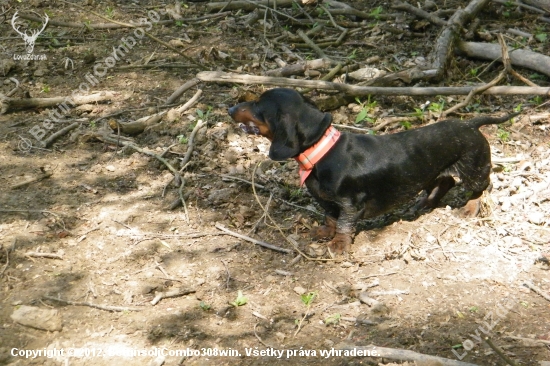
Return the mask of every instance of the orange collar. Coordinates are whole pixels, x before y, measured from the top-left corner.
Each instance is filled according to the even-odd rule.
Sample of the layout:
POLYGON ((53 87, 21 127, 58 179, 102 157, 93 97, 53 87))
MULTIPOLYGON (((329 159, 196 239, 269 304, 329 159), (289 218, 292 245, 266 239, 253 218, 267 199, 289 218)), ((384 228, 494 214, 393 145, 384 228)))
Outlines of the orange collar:
POLYGON ((325 132, 319 141, 300 154, 295 159, 299 165, 300 185, 302 186, 312 170, 315 164, 320 161, 323 157, 334 145, 340 136, 340 132, 331 125, 325 132))

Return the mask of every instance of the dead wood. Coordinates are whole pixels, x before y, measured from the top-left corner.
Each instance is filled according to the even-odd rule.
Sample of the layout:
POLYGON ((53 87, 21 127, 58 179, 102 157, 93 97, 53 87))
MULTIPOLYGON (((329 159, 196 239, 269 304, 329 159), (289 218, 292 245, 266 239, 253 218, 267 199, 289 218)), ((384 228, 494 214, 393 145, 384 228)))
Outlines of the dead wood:
POLYGON ((277 8, 284 8, 291 7, 295 0, 279 0, 275 3, 276 2, 265 0, 263 1, 252 2, 246 1, 240 1, 218 2, 213 2, 206 4, 206 8, 207 8, 209 12, 219 11, 223 9, 227 11, 236 10, 252 11, 256 9, 259 5, 265 7, 274 7, 276 3, 277 8))
POLYGON ((450 359, 440 357, 421 354, 413 351, 407 350, 395 349, 383 347, 378 347, 373 345, 356 347, 347 345, 339 348, 343 350, 354 350, 361 351, 365 353, 369 352, 373 357, 377 357, 405 361, 416 361, 420 364, 431 364, 445 366, 478 366, 478 365, 450 359))
MULTIPOLYGON (((228 73, 217 71, 206 71, 204 72, 199 72, 196 77, 202 81, 228 83, 255 84, 263 84, 284 87, 298 87, 338 91, 355 96, 366 96, 370 94, 377 95, 401 95, 420 96, 449 95, 466 95, 475 87, 381 87, 357 86, 326 81, 308 80, 302 80, 276 77, 260 76, 242 74, 228 73)), ((550 87, 533 87, 511 86, 495 86, 484 91, 483 94, 498 95, 550 95, 550 87)))
POLYGON ((0 115, 9 112, 22 109, 43 108, 55 107, 55 106, 64 104, 71 105, 78 105, 108 101, 114 100, 113 99, 120 94, 113 91, 103 91, 103 92, 91 94, 92 95, 81 96, 42 98, 12 98, 6 97, 0 94, 0 115))
POLYGON ((60 137, 65 135, 69 132, 79 127, 80 126, 80 122, 75 122, 63 128, 51 135, 46 139, 42 141, 39 142, 39 145, 44 148, 48 147, 60 137))
POLYGON ((289 254, 293 251, 285 248, 281 248, 265 242, 257 240, 252 238, 232 231, 226 228, 222 225, 216 222, 215 227, 218 229, 230 235, 250 242, 257 245, 261 246, 265 248, 284 253, 289 254))
POLYGON ((25 181, 11 186, 11 189, 17 189, 33 183, 36 182, 40 181, 47 178, 51 177, 54 174, 51 172, 47 172, 49 173, 44 173, 39 176, 35 177, 25 181))
POLYGON ((163 111, 150 116, 143 117, 135 121, 125 123, 119 122, 113 119, 109 121, 109 127, 115 131, 120 130, 121 133, 132 136, 142 133, 147 127, 157 124, 168 111, 163 111))
POLYGON ((425 11, 421 9, 400 1, 394 1, 391 7, 398 10, 406 11, 418 17, 423 18, 427 20, 436 25, 443 26, 447 26, 447 22, 431 13, 425 11))
POLYGON ((177 288, 169 291, 163 292, 158 292, 156 293, 154 298, 151 302, 152 305, 156 305, 159 301, 165 298, 169 298, 182 296, 194 293, 197 291, 195 289, 181 288, 177 288))
MULTIPOLYGON (((508 47, 510 58, 512 65, 522 67, 533 70, 545 75, 550 76, 550 57, 542 54, 526 50, 519 49, 515 49, 508 47)), ((499 44, 485 43, 467 42, 459 41, 457 44, 457 49, 462 54, 469 57, 490 60, 496 60, 501 61, 501 54, 499 44)))
POLYGON ((309 70, 325 69, 331 67, 334 63, 333 61, 326 59, 321 58, 309 61, 301 62, 294 64, 285 66, 281 68, 267 71, 265 75, 273 77, 285 77, 302 74, 309 70))
POLYGON ((200 80, 193 78, 185 83, 179 88, 166 100, 165 105, 169 105, 175 103, 175 102, 184 92, 200 83, 200 80))
POLYGON ((447 27, 442 30, 435 43, 435 46, 431 53, 429 59, 432 59, 432 67, 435 71, 433 78, 435 80, 440 80, 444 75, 446 67, 453 52, 454 44, 463 26, 475 16, 490 0, 472 0, 465 9, 458 9, 453 16, 449 19, 447 27))
POLYGON ((85 306, 107 311, 114 312, 138 311, 144 310, 140 308, 127 307, 123 307, 106 305, 100 305, 87 302, 77 302, 63 299, 49 296, 44 296, 44 300, 45 299, 62 303, 69 305, 80 306, 85 306))

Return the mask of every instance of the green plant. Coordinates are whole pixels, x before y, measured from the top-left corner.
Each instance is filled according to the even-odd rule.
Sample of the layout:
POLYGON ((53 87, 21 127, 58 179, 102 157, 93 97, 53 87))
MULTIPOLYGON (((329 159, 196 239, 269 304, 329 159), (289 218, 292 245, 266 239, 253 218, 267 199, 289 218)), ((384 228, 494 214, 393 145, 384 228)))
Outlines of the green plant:
POLYGON ((547 33, 539 33, 535 35, 535 37, 539 42, 543 43, 547 41, 548 37, 547 33))
POLYGON ((211 309, 211 307, 208 303, 207 305, 204 301, 201 301, 199 305, 200 307, 203 311, 207 311, 211 309))
POLYGON ((502 141, 505 142, 509 141, 510 134, 511 133, 503 129, 499 128, 498 127, 497 134, 498 138, 502 141))
POLYGON ((477 76, 479 69, 480 68, 471 68, 469 71, 470 76, 474 77, 478 77, 477 76))
POLYGON ((542 96, 539 95, 535 96, 532 100, 533 104, 534 104, 538 105, 543 103, 543 99, 542 96))
POLYGON ((305 294, 302 294, 301 297, 301 301, 309 308, 311 305, 314 299, 317 295, 317 292, 309 292, 305 294))
POLYGON ((241 290, 239 290, 238 293, 237 297, 234 301, 229 303, 231 305, 235 307, 242 306, 246 304, 248 300, 247 299, 243 294, 241 290))
POLYGON ((43 85, 41 89, 41 93, 49 93, 50 91, 50 87, 47 85, 43 85))
POLYGON ((177 139, 180 144, 187 144, 188 142, 188 138, 184 135, 179 135, 178 134, 177 139))
POLYGON ((109 18, 113 18, 115 10, 111 7, 107 7, 105 11, 107 17, 109 18))
POLYGON ((353 60, 357 57, 356 52, 357 52, 357 48, 353 48, 353 49, 350 55, 347 56, 347 59, 352 60, 353 60))
POLYGON ((200 119, 201 118, 203 120, 207 120, 213 108, 210 106, 208 106, 207 109, 206 113, 201 110, 202 109, 197 109, 196 112, 200 119))
POLYGON ((337 313, 327 317, 324 321, 324 322, 326 325, 333 324, 335 325, 339 323, 341 319, 341 314, 337 313))
POLYGON ((356 96, 355 100, 361 107, 362 108, 358 115, 356 116, 355 123, 366 121, 370 123, 374 123, 374 119, 369 114, 373 113, 377 103, 376 101, 371 101, 370 99, 370 95, 369 95, 366 102, 361 102, 359 98, 357 97, 356 96))
POLYGON ((409 122, 407 121, 404 121, 400 122, 400 123, 405 130, 407 130, 411 128, 412 126, 413 125, 409 122))
POLYGON ((375 18, 375 19, 379 19, 379 15, 382 13, 383 9, 381 6, 379 6, 375 8, 368 14, 371 16, 375 18))
POLYGON ((439 99, 439 102, 433 102, 429 104, 428 109, 429 110, 435 113, 440 113, 443 111, 444 107, 444 101, 443 99, 439 99))

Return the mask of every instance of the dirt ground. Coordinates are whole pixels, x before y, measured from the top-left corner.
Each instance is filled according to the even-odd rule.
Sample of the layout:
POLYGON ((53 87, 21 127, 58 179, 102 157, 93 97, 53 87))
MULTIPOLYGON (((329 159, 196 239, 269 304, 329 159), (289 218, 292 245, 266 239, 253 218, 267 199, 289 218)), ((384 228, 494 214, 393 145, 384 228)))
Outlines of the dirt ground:
MULTIPOLYGON (((390 358, 344 355, 342 349, 369 346, 406 350, 481 365, 501 365, 505 362, 482 340, 487 337, 518 365, 547 365, 550 360, 550 300, 550 247, 550 119, 532 117, 548 111, 547 96, 480 96, 455 116, 463 118, 520 109, 525 112, 512 123, 482 128, 491 145, 493 157, 492 190, 484 195, 481 216, 464 220, 455 205, 465 193, 456 188, 441 207, 421 215, 411 214, 408 205, 390 214, 361 223, 350 254, 327 261, 306 260, 296 254, 287 236, 309 255, 328 259, 324 243, 311 243, 308 229, 322 221, 320 209, 304 188, 299 188, 296 162, 270 162, 266 154, 270 141, 244 134, 225 113, 246 92, 258 94, 269 87, 203 82, 184 93, 177 103, 182 105, 201 89, 200 101, 174 120, 166 119, 130 139, 143 149, 163 157, 180 170, 194 127, 201 119, 206 125, 198 131, 190 161, 183 171, 185 206, 170 210, 179 193, 171 172, 154 157, 93 138, 113 121, 128 122, 159 112, 164 101, 199 70, 192 64, 154 40, 144 37, 86 92, 114 91, 116 97, 109 103, 93 103, 69 110, 49 131, 44 124, 54 108, 19 108, 0 116, 0 365, 211 365, 325 364, 330 365, 387 364, 390 358), (32 132, 43 130, 49 135, 77 121, 78 127, 46 148, 41 148, 32 132), (290 250, 284 254, 227 234, 220 227, 290 250), (59 353, 27 358, 21 355, 32 349, 59 353), (28 305, 32 313, 15 322, 13 316, 28 305), (262 187, 252 190, 253 169, 262 162, 253 180, 262 187), (49 172, 53 174, 41 180, 26 182, 49 172), (53 328, 43 329, 46 316, 53 328)), ((37 41, 33 53, 47 59, 14 61, 13 54, 25 54, 24 42, 11 26, 12 13, 33 10, 61 22, 108 23, 88 10, 124 22, 149 17, 152 10, 168 21, 167 6, 152 2, 87 2, 84 9, 62 2, 1 2, 7 12, 0 22, 0 92, 4 96, 20 82, 20 88, 11 98, 66 97, 87 82, 86 76, 98 65, 105 66, 116 47, 135 32, 129 28, 84 30, 50 24, 37 41)), ((269 43, 281 33, 304 28, 281 16, 243 26, 248 11, 240 10, 215 18, 154 26, 150 32, 210 69, 257 74, 277 67, 272 52, 290 64, 298 61, 269 43)), ((351 33, 341 46, 324 50, 334 59, 371 66, 388 71, 400 70, 427 56, 440 28, 401 12, 396 19, 365 21, 340 16, 335 20, 360 25, 360 31, 351 33)), ((463 97, 372 96, 332 111, 336 123, 369 130, 384 116, 411 116, 426 100, 449 107, 463 97), (363 108, 368 112, 368 120, 354 123, 363 108)), ((531 13, 493 2, 482 12, 480 29, 490 35, 513 28, 534 34, 550 34, 550 26, 531 13)), ((466 85, 490 80, 500 71, 501 65, 456 56, 443 86, 466 85)), ((522 45, 542 54, 550 54, 549 39, 507 35, 507 42, 522 45)), ((387 134, 435 121, 438 110, 434 107, 411 125, 395 123, 376 133, 387 134)), ((398 14, 384 2, 348 1, 351 6, 368 13, 380 6, 383 14, 398 14)), ((186 20, 208 15, 204 3, 183 3, 181 13, 186 20)), ((519 67, 517 71, 542 86, 550 86, 550 78, 519 67)), ((282 40, 297 56, 310 60, 317 57, 311 50, 282 40)), ((437 0, 437 8, 455 9, 467 2, 437 0)), ((341 32, 329 25, 317 40, 341 32)), ((328 94, 315 90, 307 94, 315 100, 328 94)), ((20 19, 20 23, 39 28, 39 24, 20 19)), ((504 84, 521 85, 511 77, 504 84)))

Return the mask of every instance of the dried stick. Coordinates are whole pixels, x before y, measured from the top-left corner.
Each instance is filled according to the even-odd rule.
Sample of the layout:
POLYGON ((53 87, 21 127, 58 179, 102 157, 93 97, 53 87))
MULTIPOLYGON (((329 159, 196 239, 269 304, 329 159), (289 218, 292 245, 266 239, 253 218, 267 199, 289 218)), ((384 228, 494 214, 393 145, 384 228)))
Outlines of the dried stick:
POLYGON ((60 137, 75 129, 80 126, 80 122, 75 122, 72 124, 67 126, 62 129, 51 135, 46 139, 40 142, 41 147, 46 148, 48 147, 60 137))
POLYGON ((359 350, 376 357, 398 360, 405 361, 419 361, 423 364, 428 364, 428 362, 443 366, 478 366, 478 365, 435 356, 421 354, 413 351, 407 350, 395 349, 383 347, 379 347, 372 345, 367 346, 345 346, 340 349, 347 350, 359 350))
POLYGON ((489 337, 485 337, 484 340, 491 349, 510 366, 517 366, 517 364, 506 355, 504 353, 499 347, 495 345, 489 337))
POLYGON ((284 253, 288 254, 292 253, 292 251, 288 249, 278 247, 268 243, 254 239, 249 237, 232 231, 226 228, 222 225, 218 223, 216 223, 215 227, 224 232, 230 235, 250 242, 257 245, 261 246, 265 248, 284 253))
POLYGON ((200 80, 193 78, 185 83, 180 87, 166 100, 165 105, 169 105, 175 103, 175 102, 184 92, 200 83, 200 80))
POLYGON ((313 51, 317 53, 318 56, 324 59, 328 59, 329 58, 320 47, 318 47, 302 30, 298 30, 297 33, 302 39, 313 51))
POLYGON ((24 254, 29 257, 41 258, 58 259, 63 259, 61 255, 53 253, 49 253, 33 252, 28 252, 24 254))
POLYGON ((541 289, 537 286, 533 284, 533 283, 529 281, 526 281, 522 284, 527 287, 547 300, 550 301, 550 295, 547 294, 541 289))
POLYGON ((114 99, 117 93, 110 91, 102 91, 104 92, 95 93, 90 95, 82 96, 39 98, 18 98, 0 97, 0 115, 13 110, 39 108, 45 108, 54 107, 64 103, 75 105, 88 104, 90 103, 106 101, 114 99))
POLYGON ((177 297, 187 295, 193 293, 197 292, 196 291, 195 289, 182 288, 178 288, 169 291, 163 292, 158 292, 156 293, 154 298, 151 302, 152 305, 155 305, 163 299, 166 298, 177 297))
POLYGON ((37 177, 35 177, 23 182, 15 184, 16 185, 11 186, 11 189, 17 189, 35 182, 41 181, 42 180, 48 178, 54 174, 51 172, 48 173, 45 173, 37 177))
MULTIPOLYGON (((167 48, 175 52, 181 56, 187 61, 191 63, 197 67, 203 70, 207 69, 206 66, 199 63, 193 59, 189 57, 182 52, 176 48, 145 31, 142 32, 149 38, 161 44, 167 48)), ((113 20, 106 17, 98 13, 91 10, 85 8, 75 3, 69 2, 64 0, 60 0, 78 8, 88 13, 90 13, 109 22, 121 25, 130 28, 140 28, 139 25, 130 24, 113 20)))
POLYGON ((405 11, 413 14, 418 17, 423 18, 436 25, 443 26, 448 26, 447 22, 436 16, 419 8, 413 6, 407 3, 404 3, 400 1, 394 1, 391 6, 394 9, 405 11))
POLYGON ((467 96, 463 101, 442 112, 440 118, 443 119, 449 114, 459 109, 468 105, 475 95, 481 93, 491 87, 499 83, 505 76, 508 71, 511 70, 510 58, 508 52, 504 39, 501 34, 498 34, 498 40, 501 47, 502 56, 502 60, 504 65, 504 69, 490 82, 484 85, 474 88, 467 96))
POLYGON ((76 302, 59 298, 48 296, 44 296, 43 298, 48 300, 60 302, 68 305, 81 306, 86 306, 102 310, 113 312, 136 311, 141 311, 144 309, 128 307, 124 307, 105 305, 99 305, 87 302, 76 302))
MULTIPOLYGON (((387 95, 432 96, 437 95, 466 95, 475 87, 379 87, 359 86, 325 81, 293 79, 280 77, 273 77, 231 73, 227 73, 219 71, 205 71, 197 73, 197 77, 200 81, 229 83, 228 82, 247 84, 262 84, 286 87, 299 87, 339 91, 354 96, 365 96, 370 94, 387 95)), ((484 91, 483 94, 496 95, 546 95, 550 94, 550 87, 531 87, 509 86, 494 86, 484 91)))

